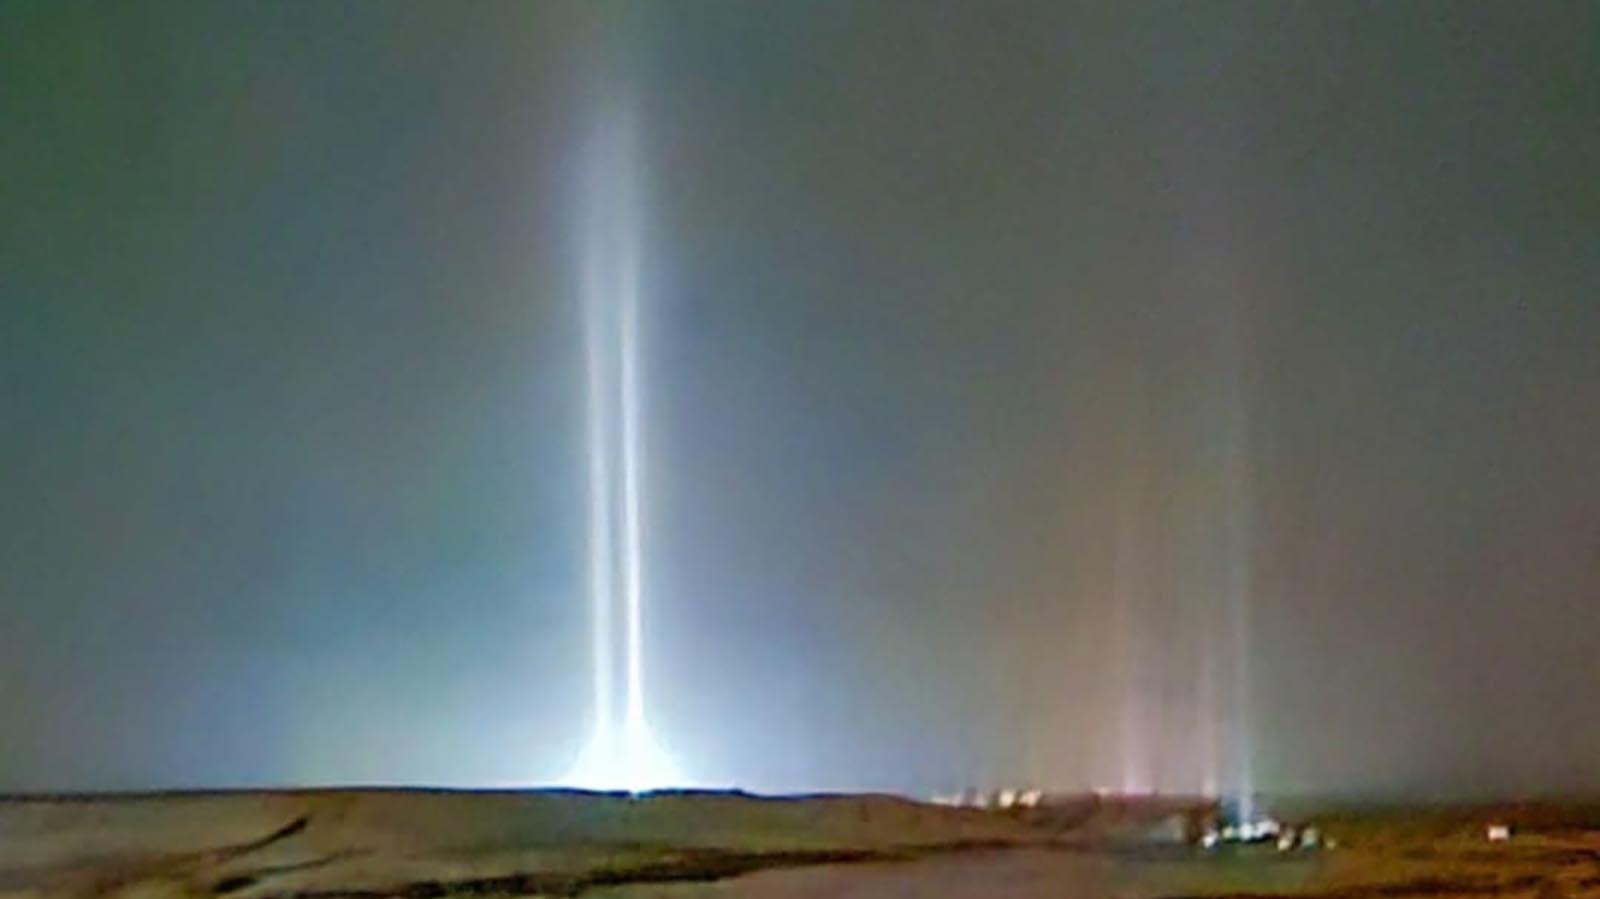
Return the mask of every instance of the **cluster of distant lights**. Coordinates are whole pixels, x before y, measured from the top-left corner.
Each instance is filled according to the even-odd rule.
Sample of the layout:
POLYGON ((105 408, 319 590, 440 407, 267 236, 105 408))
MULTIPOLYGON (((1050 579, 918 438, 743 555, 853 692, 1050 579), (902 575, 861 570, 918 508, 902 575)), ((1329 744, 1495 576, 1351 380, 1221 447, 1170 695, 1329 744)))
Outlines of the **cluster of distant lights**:
POLYGON ((1036 807, 1044 800, 1044 791, 1037 789, 1025 789, 1005 788, 990 793, 974 790, 970 790, 958 793, 935 795, 929 799, 931 804, 950 807, 987 808, 1003 809, 1036 807))
MULTIPOLYGON (((1262 815, 1240 820, 1228 820, 1212 823, 1194 839, 1194 845, 1205 851, 1212 851, 1226 845, 1273 844, 1279 852, 1329 850, 1338 848, 1337 842, 1324 836, 1318 828, 1312 825, 1296 826, 1285 824, 1269 816, 1262 815)), ((1033 809, 1048 803, 1048 795, 1040 789, 1003 788, 991 791, 973 790, 931 796, 929 802, 936 805, 994 811, 1033 809)), ((1090 792, 1098 798, 1112 797, 1135 800, 1156 798, 1160 795, 1152 792, 1125 792, 1097 789, 1090 792)), ((1490 829, 1489 837, 1492 841, 1508 839, 1509 828, 1490 829)))
POLYGON ((1209 829, 1199 838, 1199 846, 1203 849, 1210 850, 1227 843, 1251 844, 1273 842, 1280 853, 1295 850, 1313 850, 1321 848, 1336 848, 1337 844, 1331 840, 1324 840, 1318 828, 1311 826, 1300 828, 1289 827, 1269 817, 1209 829))

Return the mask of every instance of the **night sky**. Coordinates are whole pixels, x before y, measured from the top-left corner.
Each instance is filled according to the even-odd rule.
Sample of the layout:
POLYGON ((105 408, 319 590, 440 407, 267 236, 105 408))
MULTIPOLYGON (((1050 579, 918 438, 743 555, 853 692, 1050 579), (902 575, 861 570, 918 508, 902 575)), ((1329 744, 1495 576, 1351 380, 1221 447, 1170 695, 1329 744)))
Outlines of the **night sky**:
POLYGON ((1246 747, 1260 788, 1392 795, 1600 790, 1600 4, 1533 3, 662 2, 658 3, 6 3, 0 22, 0 790, 341 783, 537 783, 557 778, 579 749, 589 716, 582 349, 576 259, 582 136, 595 108, 622 94, 638 109, 643 178, 649 681, 656 733, 697 781, 770 790, 881 787, 920 791, 1009 782, 1088 787, 1125 775, 1134 738, 1158 787, 1194 786, 1197 733, 1246 747))

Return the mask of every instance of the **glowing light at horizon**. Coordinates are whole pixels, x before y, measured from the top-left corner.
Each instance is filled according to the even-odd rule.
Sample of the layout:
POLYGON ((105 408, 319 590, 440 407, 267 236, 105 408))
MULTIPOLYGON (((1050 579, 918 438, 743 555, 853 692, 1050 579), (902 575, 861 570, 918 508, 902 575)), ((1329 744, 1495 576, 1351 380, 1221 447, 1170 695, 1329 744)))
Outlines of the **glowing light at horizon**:
POLYGON ((593 635, 593 733, 588 746, 562 781, 568 785, 592 789, 640 791, 685 784, 681 775, 652 732, 646 712, 644 663, 644 591, 642 475, 643 438, 641 373, 639 206, 634 124, 630 109, 615 104, 606 109, 592 143, 585 148, 582 299, 585 347, 589 493, 588 566, 593 635))

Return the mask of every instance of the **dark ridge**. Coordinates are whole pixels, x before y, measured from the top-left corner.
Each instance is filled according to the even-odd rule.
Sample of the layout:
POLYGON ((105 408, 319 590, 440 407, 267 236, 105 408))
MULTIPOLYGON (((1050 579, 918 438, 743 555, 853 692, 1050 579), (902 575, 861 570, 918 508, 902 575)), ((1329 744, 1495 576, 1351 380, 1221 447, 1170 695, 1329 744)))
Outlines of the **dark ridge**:
POLYGON ((914 854, 855 850, 752 853, 727 853, 712 851, 682 852, 674 858, 615 868, 605 868, 574 874, 528 873, 453 881, 420 881, 388 889, 302 891, 277 895, 272 899, 437 899, 448 896, 531 894, 573 898, 591 889, 637 884, 714 881, 770 868, 910 859, 914 854))
POLYGON ((964 841, 892 850, 832 850, 761 852, 725 852, 714 850, 685 850, 665 859, 626 866, 599 869, 573 874, 527 873, 452 881, 420 881, 388 889, 302 891, 276 895, 270 899, 433 899, 450 896, 529 894, 574 898, 592 889, 639 884, 716 881, 768 869, 827 864, 849 864, 878 861, 905 861, 941 853, 1013 848, 1013 844, 1002 841, 964 841))
POLYGON ((253 886, 259 882, 257 877, 246 875, 237 875, 225 878, 212 886, 212 892, 219 895, 233 892, 253 886))
POLYGON ((335 862, 365 855, 363 851, 349 851, 313 859, 271 866, 253 868, 235 875, 227 876, 212 886, 212 893, 221 894, 234 891, 258 884, 271 877, 323 867, 335 862))
POLYGON ((301 833, 309 826, 309 816, 301 816, 259 839, 229 848, 223 851, 230 856, 235 856, 254 852, 301 833))
POLYGON ((1240 893, 1172 896, 1164 899, 1398 899, 1402 897, 1463 896, 1490 896, 1517 893, 1549 883, 1548 877, 1540 875, 1528 875, 1515 878, 1474 877, 1458 878, 1426 877, 1391 883, 1355 886, 1324 891, 1275 893, 1240 893))

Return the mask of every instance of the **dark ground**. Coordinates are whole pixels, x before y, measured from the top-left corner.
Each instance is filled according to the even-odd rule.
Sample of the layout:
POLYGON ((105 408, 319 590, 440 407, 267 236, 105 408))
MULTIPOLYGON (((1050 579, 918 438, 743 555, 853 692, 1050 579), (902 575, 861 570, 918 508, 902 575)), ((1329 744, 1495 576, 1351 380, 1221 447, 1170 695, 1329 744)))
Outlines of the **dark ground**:
POLYGON ((16 798, 0 801, 0 897, 226 897, 242 899, 360 899, 462 896, 711 897, 1128 897, 1132 899, 1304 896, 1320 899, 1387 899, 1463 897, 1600 898, 1600 816, 1594 806, 1562 803, 1426 807, 1281 804, 1300 821, 1313 821, 1339 844, 1333 851, 1280 853, 1265 845, 1208 851, 1161 842, 1159 823, 1194 809, 1180 801, 1064 800, 1049 810, 1026 812, 944 808, 888 796, 755 797, 728 793, 666 794, 640 798, 571 792, 457 792, 349 790, 100 797, 16 798), (1485 828, 1492 822, 1513 826, 1510 842, 1490 843, 1485 828))

